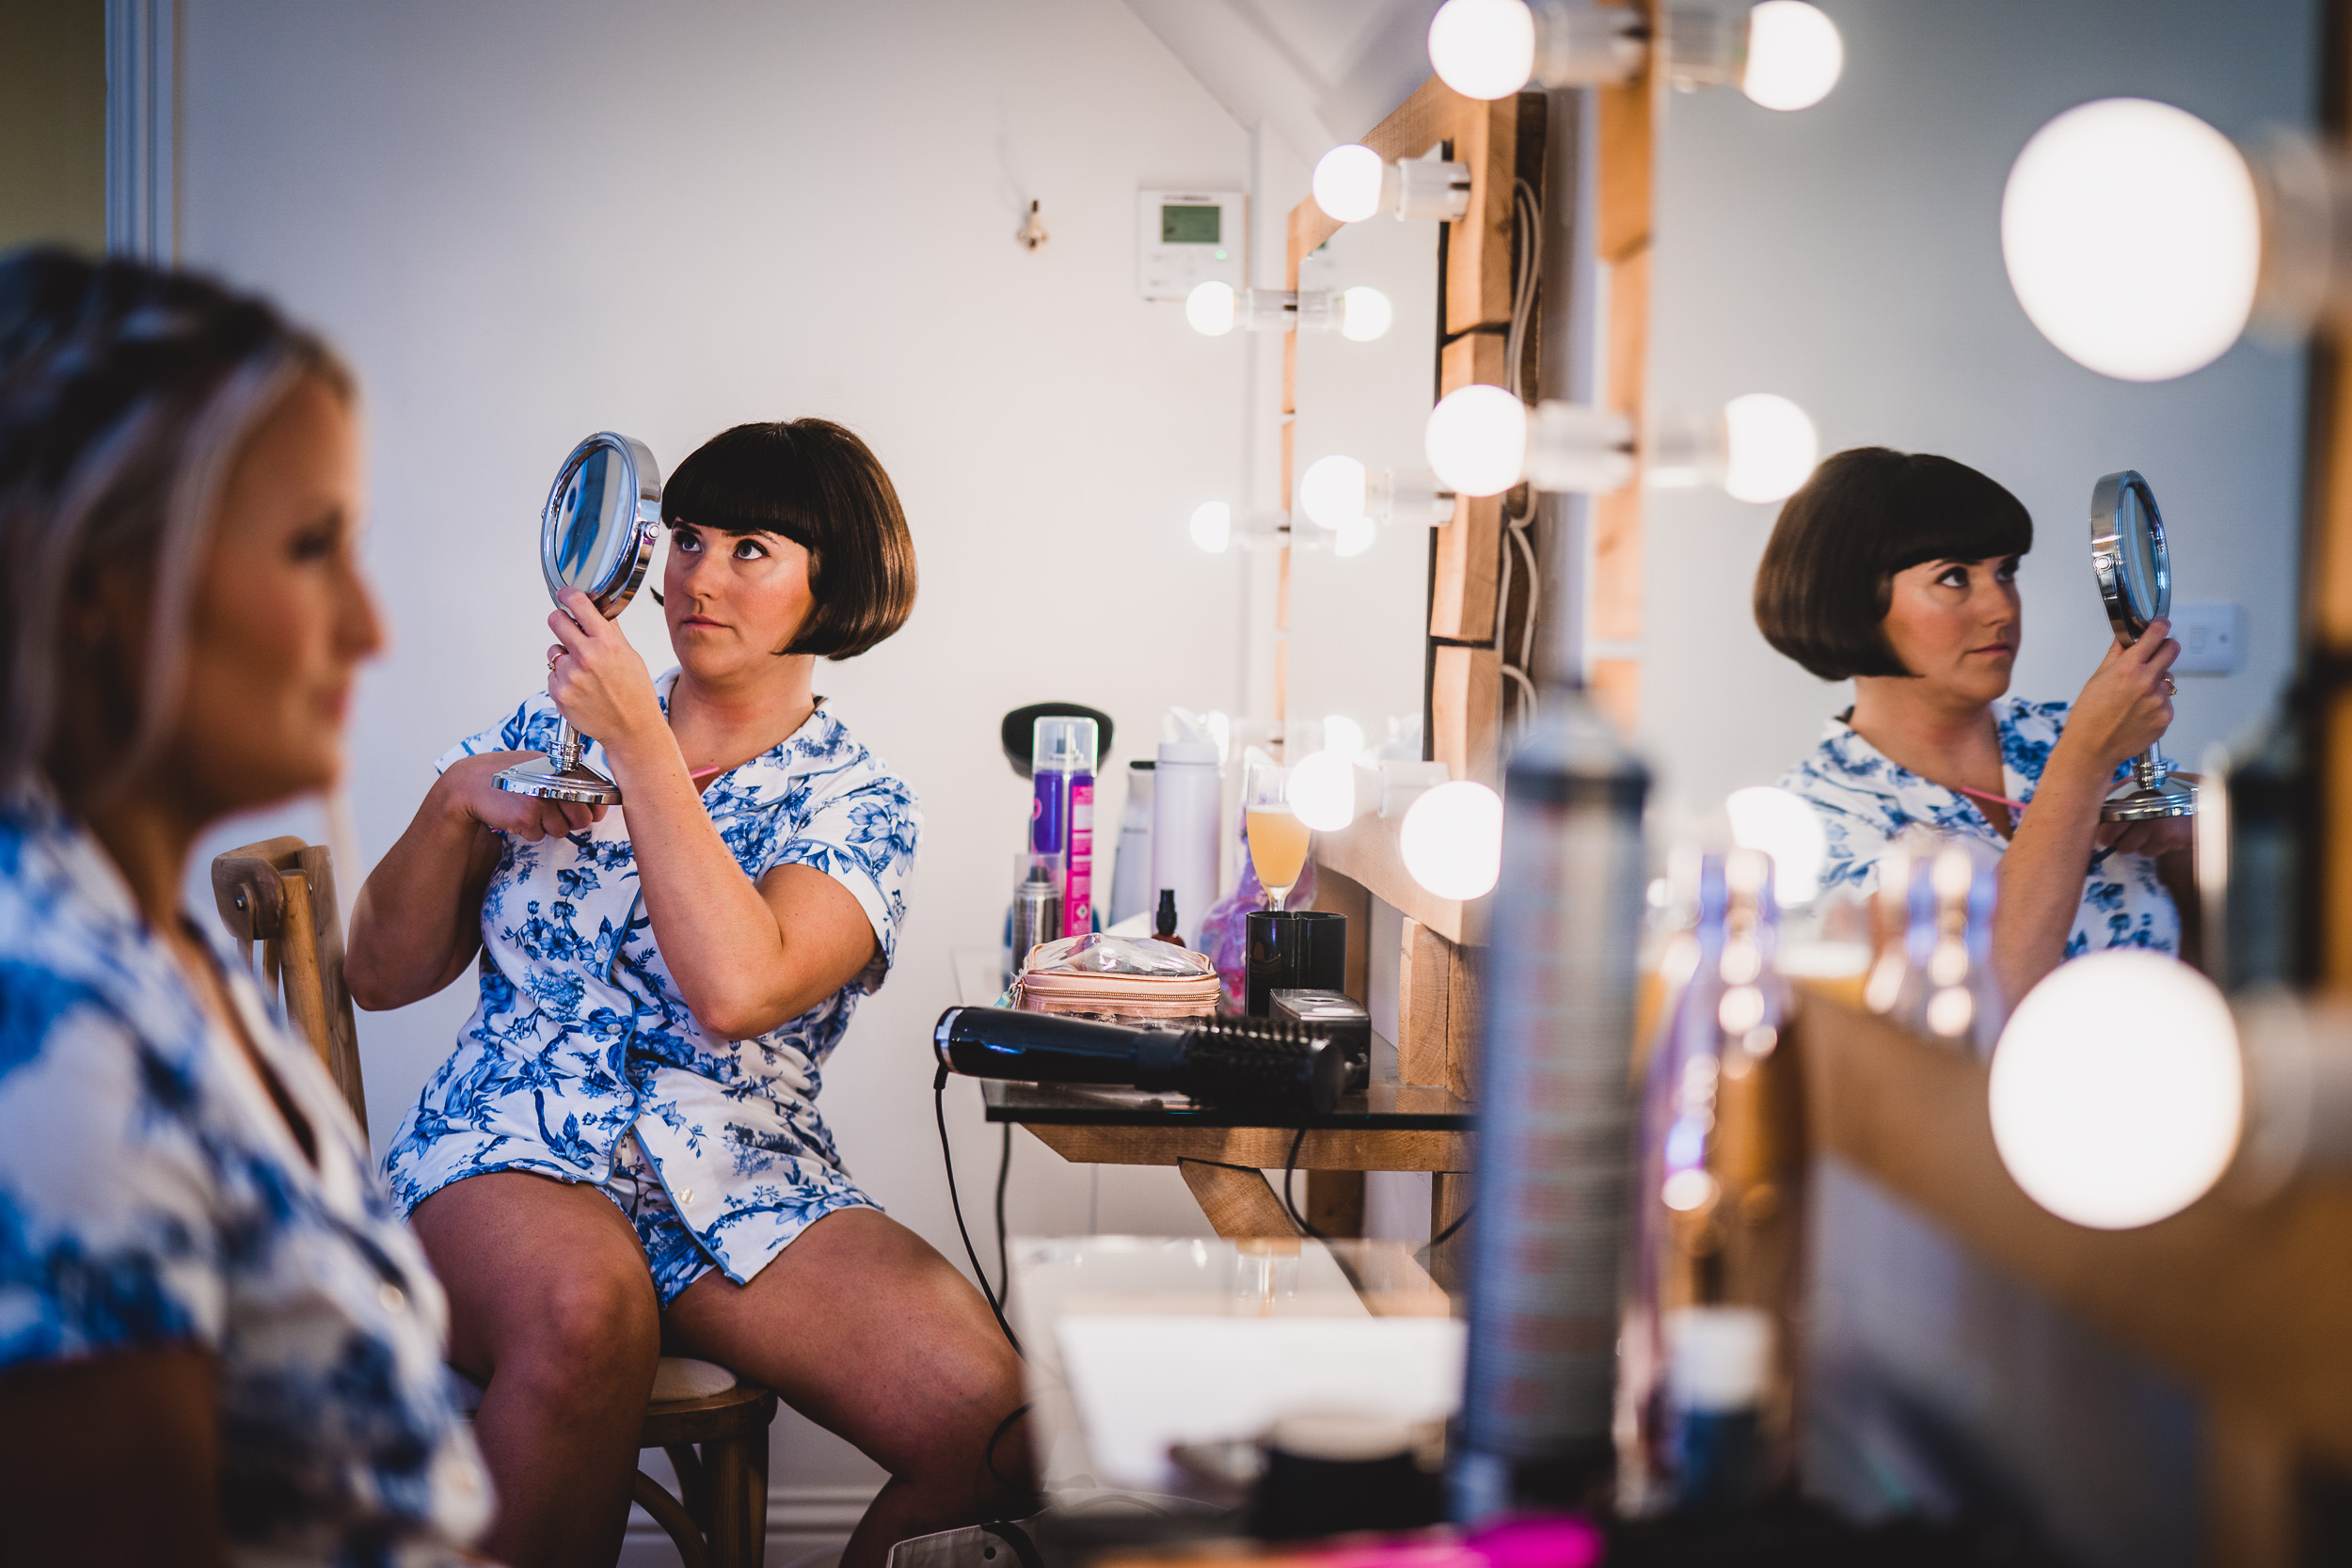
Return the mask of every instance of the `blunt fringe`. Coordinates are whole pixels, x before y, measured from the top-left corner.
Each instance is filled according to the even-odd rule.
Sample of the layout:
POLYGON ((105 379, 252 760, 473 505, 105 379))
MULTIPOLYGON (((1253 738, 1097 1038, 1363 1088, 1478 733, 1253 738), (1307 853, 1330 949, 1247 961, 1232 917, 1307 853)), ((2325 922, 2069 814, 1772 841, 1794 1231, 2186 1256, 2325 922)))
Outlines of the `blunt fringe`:
POLYGON ((899 630, 912 611, 918 585, 912 537, 892 481, 866 444, 846 427, 822 419, 807 418, 787 421, 740 424, 715 436, 685 459, 663 490, 663 520, 729 533, 773 531, 808 550, 813 610, 780 655, 810 654, 840 661, 866 651, 899 630))
POLYGON ((2033 523, 2024 505, 1997 482, 1950 458, 1868 446, 1831 455, 1782 507, 1754 582, 1754 612, 1757 626, 1771 645, 1823 680, 1909 675, 1883 634, 1895 574, 1937 560, 1973 561, 2026 553, 2032 546, 2033 523))
POLYGON ((161 741, 180 706, 190 601, 213 512, 244 441, 302 378, 316 377, 347 402, 355 394, 350 373, 322 341, 288 322, 271 304, 204 277, 115 257, 96 261, 61 248, 38 245, 0 256, 0 798, 12 799, 42 781, 56 721, 65 603, 102 565, 139 570, 151 579, 148 650, 116 775, 132 772, 161 741))

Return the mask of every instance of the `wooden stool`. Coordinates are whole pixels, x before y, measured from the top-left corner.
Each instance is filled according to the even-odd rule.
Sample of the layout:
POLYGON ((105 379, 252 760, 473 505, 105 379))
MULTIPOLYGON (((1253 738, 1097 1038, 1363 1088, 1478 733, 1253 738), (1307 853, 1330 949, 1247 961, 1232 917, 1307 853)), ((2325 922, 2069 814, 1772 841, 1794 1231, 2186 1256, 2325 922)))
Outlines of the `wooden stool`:
MULTIPOLYGON (((634 1478, 633 1497, 674 1541, 687 1568, 758 1568, 764 1554, 768 1489, 769 1431, 779 1402, 772 1391, 748 1384, 711 1363, 663 1356, 659 1366, 641 1432, 640 1448, 664 1449, 678 1477, 679 1496, 670 1494, 641 1469, 634 1478)), ((253 970, 255 942, 262 946, 256 977, 266 993, 282 991, 288 1019, 307 1038, 343 1094, 365 1140, 367 1121, 353 1009, 344 978, 342 926, 329 850, 287 835, 230 850, 213 861, 212 881, 219 915, 253 970)))

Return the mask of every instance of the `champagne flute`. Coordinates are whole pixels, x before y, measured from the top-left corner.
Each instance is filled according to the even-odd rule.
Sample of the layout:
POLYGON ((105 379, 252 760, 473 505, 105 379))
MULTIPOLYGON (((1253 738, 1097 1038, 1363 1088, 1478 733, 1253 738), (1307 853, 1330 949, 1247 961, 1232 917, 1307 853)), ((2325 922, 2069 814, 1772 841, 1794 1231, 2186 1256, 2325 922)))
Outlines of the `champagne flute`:
POLYGON ((1311 832, 1293 809, 1287 797, 1291 769, 1269 762, 1251 762, 1245 775, 1244 800, 1252 864, 1270 897, 1272 910, 1281 911, 1285 899, 1301 876, 1310 846, 1311 832))

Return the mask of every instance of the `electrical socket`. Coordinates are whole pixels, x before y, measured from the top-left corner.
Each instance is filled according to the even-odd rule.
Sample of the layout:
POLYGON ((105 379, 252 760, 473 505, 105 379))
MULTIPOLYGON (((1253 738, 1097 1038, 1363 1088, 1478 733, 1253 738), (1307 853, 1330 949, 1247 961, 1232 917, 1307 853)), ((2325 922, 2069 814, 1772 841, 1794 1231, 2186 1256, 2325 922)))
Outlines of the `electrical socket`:
POLYGON ((2242 668, 2247 632, 2247 615, 2244 607, 2230 602, 2175 603, 2171 608, 2171 636, 2181 644, 2182 654, 2171 669, 2179 674, 2231 674, 2242 668))

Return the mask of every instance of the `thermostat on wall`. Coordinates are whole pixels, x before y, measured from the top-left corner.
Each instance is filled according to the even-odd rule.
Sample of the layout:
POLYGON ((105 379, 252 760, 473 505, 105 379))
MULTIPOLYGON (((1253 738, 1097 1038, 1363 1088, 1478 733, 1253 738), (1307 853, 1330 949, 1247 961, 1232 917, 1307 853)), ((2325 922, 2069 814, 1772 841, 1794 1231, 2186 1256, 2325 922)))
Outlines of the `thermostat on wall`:
POLYGON ((1142 297, 1148 301, 1183 301, 1201 282, 1224 281, 1237 291, 1245 287, 1245 202, 1241 192, 1190 192, 1146 190, 1139 194, 1138 282, 1142 297))

